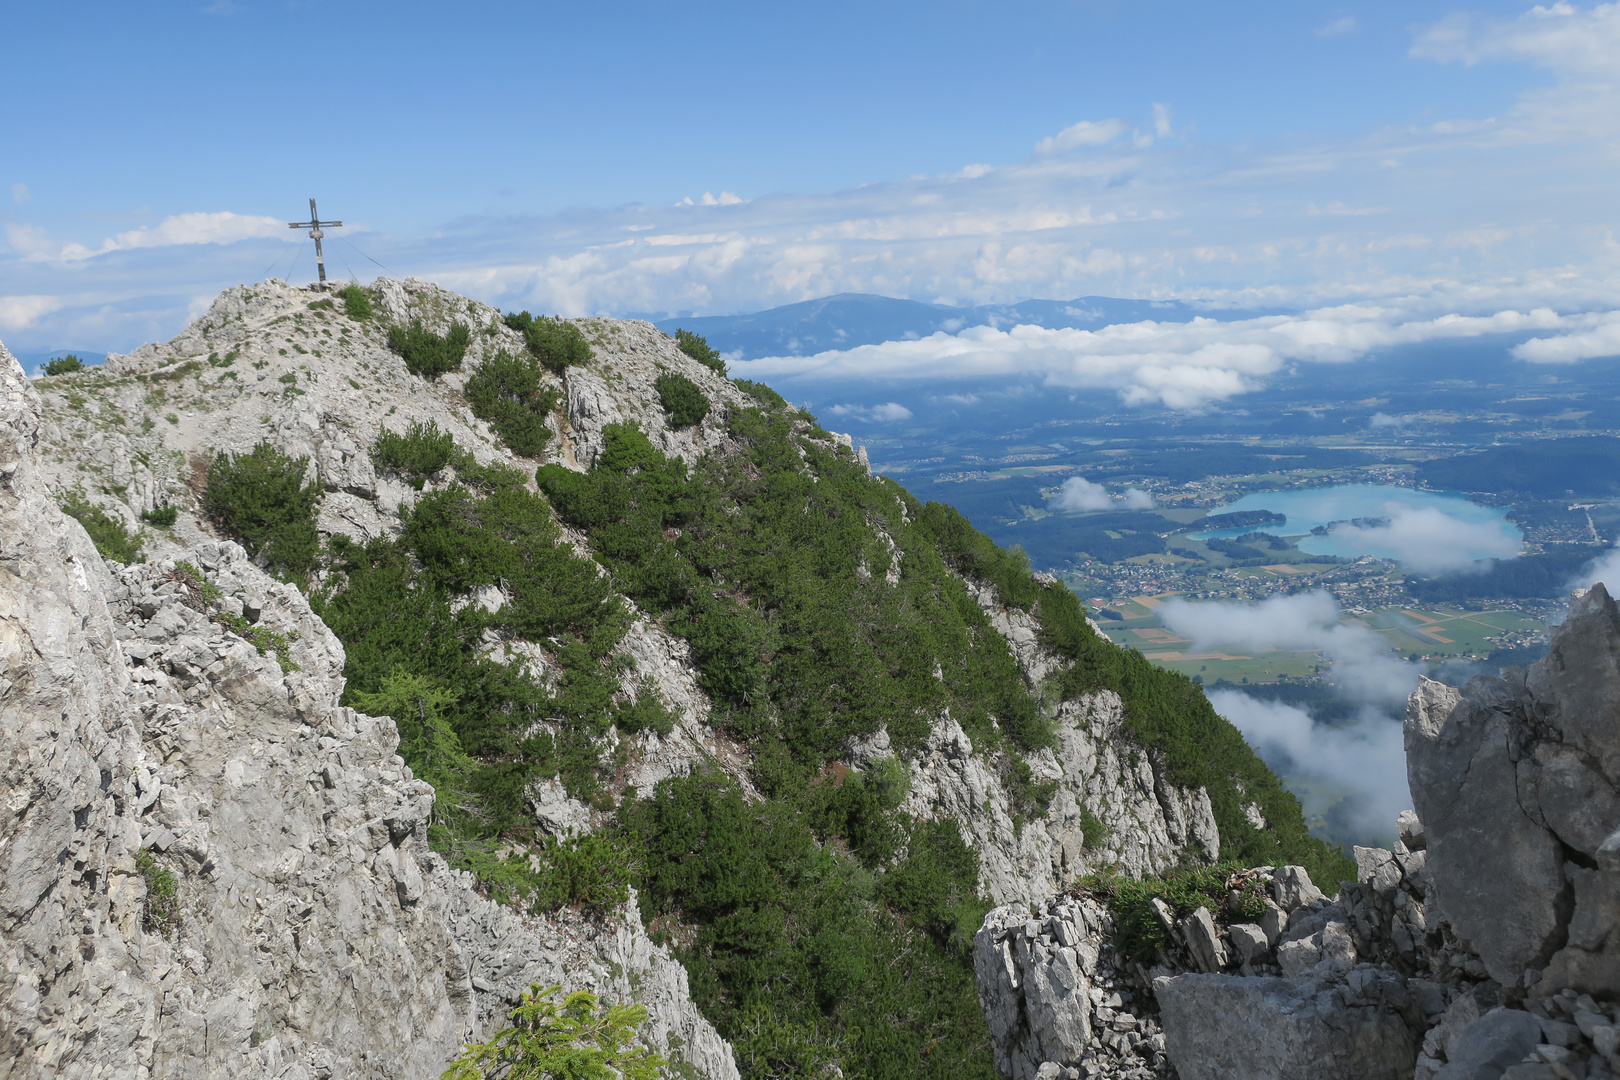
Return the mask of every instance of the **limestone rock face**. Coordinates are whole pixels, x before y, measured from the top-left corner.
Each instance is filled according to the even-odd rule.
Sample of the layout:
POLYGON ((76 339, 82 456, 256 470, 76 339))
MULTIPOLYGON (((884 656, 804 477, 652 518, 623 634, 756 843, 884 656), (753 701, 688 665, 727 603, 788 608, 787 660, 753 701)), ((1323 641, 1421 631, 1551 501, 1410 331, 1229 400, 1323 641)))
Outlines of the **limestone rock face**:
POLYGON ((266 577, 235 544, 201 541, 183 553, 191 568, 167 560, 108 571, 78 524, 59 513, 38 468, 39 400, 12 356, 0 350, 0 753, 12 812, 0 819, 0 1041, 3 1076, 368 1078, 437 1077, 462 1041, 487 1034, 530 982, 562 982, 649 1004, 646 1038, 712 1078, 737 1076, 729 1048, 695 1012, 681 967, 646 938, 632 904, 595 921, 569 912, 551 920, 521 915, 481 898, 424 843, 433 790, 403 766, 392 721, 338 706, 344 652, 297 590, 266 577), (285 655, 259 649, 226 628, 227 615, 283 636, 285 655), (176 882, 173 917, 154 920, 149 887, 154 869, 176 882), (199 571, 222 595, 205 597, 192 570, 199 571))
POLYGON ((1424 679, 1409 706, 1406 728, 1409 777, 1425 840, 1427 865, 1442 908, 1454 931, 1477 952, 1491 977, 1506 986, 1535 990, 1539 984, 1608 996, 1620 994, 1620 867, 1611 855, 1620 826, 1620 612, 1601 584, 1573 597, 1567 621, 1554 629, 1551 650, 1527 672, 1511 668, 1501 679, 1475 678, 1462 691, 1424 679))

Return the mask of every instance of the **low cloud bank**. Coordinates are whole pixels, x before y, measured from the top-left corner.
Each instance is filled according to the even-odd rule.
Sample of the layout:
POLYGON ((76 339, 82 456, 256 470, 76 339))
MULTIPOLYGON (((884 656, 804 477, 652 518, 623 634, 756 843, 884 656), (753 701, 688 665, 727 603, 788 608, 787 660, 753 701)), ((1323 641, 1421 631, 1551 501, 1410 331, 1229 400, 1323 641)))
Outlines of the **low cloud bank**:
POLYGON ((1370 554, 1392 558, 1421 573, 1484 569, 1476 560, 1517 557, 1522 546, 1521 536, 1506 521, 1472 522, 1450 515, 1435 507, 1412 507, 1389 502, 1384 508, 1388 524, 1365 526, 1343 523, 1332 528, 1332 535, 1353 543, 1370 554))
POLYGON ((1407 697, 1416 686, 1418 669, 1390 654, 1383 639, 1368 627, 1341 624, 1339 605, 1330 593, 1313 592, 1271 598, 1258 604, 1170 600, 1159 608, 1166 627, 1193 642, 1193 650, 1256 653, 1280 649, 1321 652, 1331 663, 1331 679, 1342 697, 1358 707, 1352 721, 1320 723, 1298 706, 1260 700, 1236 689, 1211 690, 1209 697, 1216 710, 1233 723, 1268 764, 1306 798, 1308 812, 1325 814, 1334 839, 1368 843, 1388 839, 1397 813, 1411 806, 1406 780, 1401 719, 1407 697))
POLYGON ((1118 509, 1150 509, 1155 505, 1151 495, 1141 489, 1128 488, 1118 496, 1112 495, 1101 485, 1080 477, 1071 477, 1065 481, 1049 500, 1049 508, 1054 512, 1073 512, 1118 509))
POLYGON ((1137 322, 1090 330, 1021 325, 1005 330, 979 325, 961 331, 822 352, 810 357, 769 357, 737 364, 751 378, 836 379, 840 380, 977 378, 1001 376, 1035 376, 1055 387, 1113 389, 1128 406, 1162 405, 1174 410, 1195 410, 1262 387, 1266 378, 1292 362, 1339 363, 1355 360, 1378 348, 1424 341, 1531 330, 1557 330, 1577 322, 1547 309, 1475 317, 1451 315, 1429 320, 1403 321, 1398 311, 1365 305, 1349 305, 1304 313, 1224 321, 1199 317, 1188 323, 1137 322))
POLYGON ((1332 663, 1332 677, 1348 698, 1385 708, 1404 709, 1406 699, 1416 685, 1417 670, 1390 654, 1382 637, 1366 627, 1340 624, 1340 608, 1330 593, 1315 591, 1271 598, 1254 605, 1229 602, 1192 602, 1177 598, 1166 602, 1158 609, 1167 628, 1192 642, 1194 651, 1233 651, 1253 653, 1275 650, 1321 651, 1332 663))

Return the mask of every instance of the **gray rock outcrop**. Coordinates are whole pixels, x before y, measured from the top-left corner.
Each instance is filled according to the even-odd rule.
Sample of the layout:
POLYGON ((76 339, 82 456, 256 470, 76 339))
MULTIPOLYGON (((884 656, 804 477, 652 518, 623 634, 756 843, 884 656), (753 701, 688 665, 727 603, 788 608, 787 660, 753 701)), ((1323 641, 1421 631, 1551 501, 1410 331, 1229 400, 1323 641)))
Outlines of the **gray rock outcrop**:
POLYGON ((1462 691, 1425 678, 1411 700, 1405 728, 1412 793, 1425 832, 1427 868, 1450 926, 1477 953, 1491 978, 1506 987, 1539 994, 1547 987, 1610 997, 1620 995, 1620 612, 1601 584, 1572 597, 1567 620, 1553 631, 1550 653, 1527 670, 1510 669, 1500 678, 1474 678, 1462 691))

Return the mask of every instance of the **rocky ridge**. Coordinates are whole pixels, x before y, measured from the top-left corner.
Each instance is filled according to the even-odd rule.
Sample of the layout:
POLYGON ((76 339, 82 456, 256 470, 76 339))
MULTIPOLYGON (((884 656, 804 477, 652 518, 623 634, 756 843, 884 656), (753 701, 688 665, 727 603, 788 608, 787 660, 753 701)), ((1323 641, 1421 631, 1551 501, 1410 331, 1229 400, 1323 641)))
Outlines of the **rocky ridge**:
MULTIPOLYGON (((398 759, 393 723, 338 706, 344 652, 295 588, 273 581, 197 517, 197 492, 209 453, 246 451, 262 439, 309 462, 323 489, 320 529, 359 541, 395 534, 419 490, 375 469, 368 452, 379 431, 431 420, 481 463, 503 462, 532 474, 533 462, 512 456, 461 397, 466 375, 494 353, 524 347, 492 309, 418 281, 376 283, 381 321, 473 329, 464 369, 430 384, 407 373, 378 323, 346 319, 341 298, 273 282, 230 290, 176 339, 110 359, 104 370, 27 382, 10 355, 0 355, 6 410, 4 566, 4 716, 10 790, 42 792, 9 817, 1 1006, 15 1075, 112 1076, 233 1074, 326 1077, 435 1075, 461 1040, 483 1033, 530 982, 558 982, 648 1004, 647 1041, 710 1077, 735 1076, 730 1050, 690 1003, 683 970, 644 934, 633 901, 609 916, 528 916, 487 901, 424 845, 432 792, 398 759), (150 562, 119 571, 103 563, 78 525, 55 508, 74 494, 136 529, 141 511, 175 506, 177 525, 145 533, 150 562), (180 915, 173 927, 149 927, 140 851, 177 877, 180 915), (236 619, 285 637, 287 667, 230 627, 236 619), (87 1023, 111 999, 117 1015, 87 1023)), ((1030 902, 1091 866, 1113 863, 1147 873, 1220 850, 1207 793, 1176 788, 1120 731, 1120 701, 1107 692, 1062 706, 1059 747, 1029 756, 1031 772, 1058 785, 1046 817, 1019 821, 993 761, 945 715, 909 766, 913 781, 906 809, 918 817, 953 817, 982 859, 981 887, 999 902, 1030 902)), ((679 371, 703 388, 719 421, 747 399, 647 324, 581 319, 594 359, 554 381, 566 405, 551 420, 558 462, 582 470, 596 458, 606 424, 635 421, 662 452, 689 459, 724 446, 723 423, 671 429, 652 385, 660 371, 679 371)), ((686 642, 641 616, 621 643, 627 687, 649 679, 678 716, 673 733, 626 736, 618 792, 712 763, 748 787, 745 752, 713 729, 686 642)), ((1030 617, 973 588, 1032 680, 1050 668, 1030 617)), ((556 831, 595 826, 603 813, 544 783, 528 794, 538 824, 556 831)), ((882 735, 849 751, 852 766, 892 753, 882 735)), ((450 469, 422 491, 453 481, 450 469)))
MULTIPOLYGON (((212 536, 194 512, 198 464, 209 452, 243 452, 265 438, 290 455, 307 456, 324 489, 319 527, 360 541, 398 533, 401 511, 453 478, 453 469, 418 491, 390 474, 378 475, 367 451, 383 428, 401 432, 412 422, 435 422, 481 463, 502 462, 532 474, 534 462, 512 455, 460 395, 468 375, 498 351, 521 352, 523 343, 494 309, 420 281, 379 279, 374 287, 382 319, 361 323, 346 318, 340 307, 310 308, 326 295, 274 281, 228 290, 176 339, 110 358, 103 372, 39 380, 44 404, 44 475, 59 494, 79 491, 135 529, 140 511, 171 504, 181 511, 172 538, 149 531, 155 554, 166 555, 212 536), (430 384, 410 374, 387 346, 383 325, 416 322, 440 334, 458 320, 473 329, 463 368, 430 384)), ((1057 722, 1062 743, 1029 758, 1035 777, 1059 784, 1049 815, 1025 828, 992 763, 948 717, 939 718, 926 751, 908 763, 914 782, 907 809, 917 817, 953 816, 982 856, 984 890, 998 902, 1039 899, 1089 865, 1121 864, 1135 874, 1171 867, 1189 850, 1214 859, 1220 842, 1206 793, 1176 788, 1121 732, 1118 698, 1107 692, 1064 705, 1057 722), (1086 849, 1083 811, 1102 824, 1104 837, 1086 849)), ((609 423, 636 422, 662 452, 689 460, 726 445, 724 417, 751 402, 735 385, 687 357, 649 323, 581 318, 594 355, 590 363, 547 378, 562 394, 566 407, 551 419, 557 462, 582 470, 593 462, 609 423), (690 377, 712 401, 714 421, 679 430, 669 425, 652 384, 665 369, 690 377)), ((717 763, 746 787, 745 753, 707 725, 709 703, 696 682, 688 645, 654 620, 640 618, 619 648, 633 663, 624 676, 627 688, 649 678, 680 719, 671 737, 645 732, 629 740, 626 766, 614 786, 648 791, 664 776, 685 773, 700 761, 717 763)), ((1033 682, 1057 663, 1036 645, 1033 617, 1000 604, 989 586, 968 583, 1033 682)), ((559 788, 534 792, 541 819, 554 829, 588 826, 601 817, 559 788)), ((852 766, 891 752, 882 736, 849 749, 852 766)))
POLYGON ((1595 1080, 1620 1074, 1620 806, 1614 754, 1620 736, 1620 610, 1600 585, 1576 595, 1545 659, 1496 679, 1477 678, 1460 690, 1426 679, 1411 699, 1406 726, 1409 777, 1418 812, 1402 814, 1394 850, 1356 848, 1357 881, 1342 883, 1330 900, 1299 867, 1261 867, 1232 876, 1228 887, 1263 881, 1268 894, 1257 920, 1239 915, 1237 897, 1179 915, 1158 899, 1153 909, 1171 943, 1151 966, 1119 962, 1110 910, 1082 889, 1060 894, 1033 911, 1019 904, 992 911, 974 941, 979 995, 995 1039, 998 1071, 1011 1080, 1099 1077, 1319 1077, 1463 1080, 1595 1080))

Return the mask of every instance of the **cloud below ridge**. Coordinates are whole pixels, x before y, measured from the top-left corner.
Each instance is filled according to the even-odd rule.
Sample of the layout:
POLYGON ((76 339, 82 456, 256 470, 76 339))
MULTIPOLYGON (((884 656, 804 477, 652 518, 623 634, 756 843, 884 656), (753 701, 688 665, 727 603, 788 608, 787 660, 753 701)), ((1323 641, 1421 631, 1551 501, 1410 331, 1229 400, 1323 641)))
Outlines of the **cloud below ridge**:
MULTIPOLYGON (((1380 636, 1366 626, 1342 624, 1338 603, 1330 593, 1315 591, 1271 598, 1259 603, 1168 601, 1158 609, 1167 628, 1192 641, 1194 650, 1218 649, 1257 653, 1280 649, 1321 652, 1331 663, 1329 677, 1344 698, 1359 706, 1354 718, 1345 724, 1318 723, 1300 707, 1260 700, 1238 690, 1223 688, 1208 692, 1215 710, 1230 720, 1277 773, 1328 784, 1334 796, 1344 796, 1329 819, 1364 844, 1390 835, 1396 814, 1410 807, 1400 713, 1417 682, 1417 668, 1393 656, 1380 636)), ((1327 809, 1327 798, 1315 811, 1327 809)))
POLYGON ((1395 559, 1408 568, 1424 573, 1482 569, 1477 560, 1517 557, 1522 547, 1522 538, 1516 529, 1504 521, 1478 522, 1463 520, 1432 506, 1415 507, 1392 503, 1384 507, 1387 523, 1369 526, 1343 522, 1332 529, 1332 535, 1348 540, 1369 553, 1395 559))

